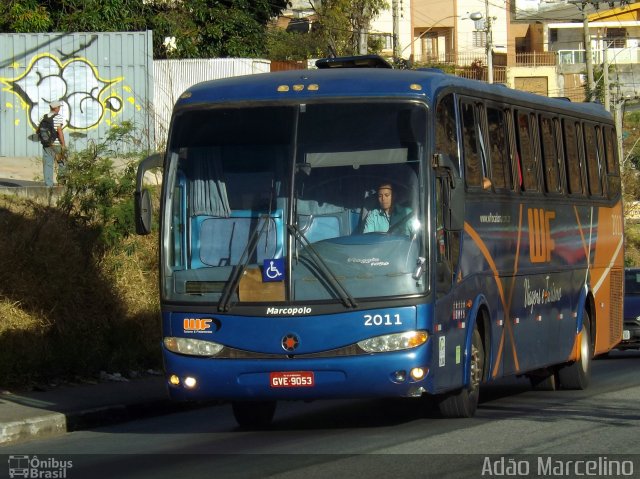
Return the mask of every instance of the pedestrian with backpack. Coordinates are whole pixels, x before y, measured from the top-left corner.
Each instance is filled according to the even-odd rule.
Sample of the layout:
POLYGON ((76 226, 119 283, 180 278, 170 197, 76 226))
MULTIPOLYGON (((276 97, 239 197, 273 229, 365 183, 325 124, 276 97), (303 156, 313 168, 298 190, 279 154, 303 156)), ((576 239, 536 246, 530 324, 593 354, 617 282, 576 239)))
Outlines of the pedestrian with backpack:
POLYGON ((49 187, 54 186, 54 162, 58 162, 61 167, 63 149, 65 148, 65 140, 62 128, 64 119, 60 113, 62 102, 58 101, 50 102, 50 112, 44 115, 36 131, 41 143, 43 146, 43 173, 45 186, 49 187))

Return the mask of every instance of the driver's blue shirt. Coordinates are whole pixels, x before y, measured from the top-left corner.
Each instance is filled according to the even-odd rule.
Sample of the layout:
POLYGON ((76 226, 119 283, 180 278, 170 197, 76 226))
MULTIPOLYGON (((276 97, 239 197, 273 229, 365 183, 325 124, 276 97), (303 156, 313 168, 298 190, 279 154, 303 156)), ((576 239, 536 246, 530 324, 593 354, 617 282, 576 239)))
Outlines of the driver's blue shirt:
MULTIPOLYGON (((376 232, 387 232, 391 226, 395 225, 399 221, 406 217, 411 212, 410 208, 395 206, 392 211, 392 215, 388 215, 380 209, 375 209, 369 212, 366 218, 363 233, 376 232)), ((410 234, 409 226, 407 221, 404 228, 404 234, 410 234)))

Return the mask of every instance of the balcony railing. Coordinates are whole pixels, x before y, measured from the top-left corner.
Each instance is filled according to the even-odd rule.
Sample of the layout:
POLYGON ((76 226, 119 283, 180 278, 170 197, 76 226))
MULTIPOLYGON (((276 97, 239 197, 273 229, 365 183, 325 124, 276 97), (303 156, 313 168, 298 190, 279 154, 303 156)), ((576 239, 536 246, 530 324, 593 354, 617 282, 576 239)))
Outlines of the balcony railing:
MULTIPOLYGON (((488 69, 486 65, 479 66, 457 67, 456 66, 454 74, 461 77, 466 78, 487 81, 488 74, 488 69)), ((493 66, 493 82, 506 84, 506 66, 493 66)))
POLYGON ((554 66, 558 64, 558 56, 556 52, 532 52, 530 53, 516 53, 516 66, 536 67, 537 66, 554 66))
MULTIPOLYGON (((640 47, 627 47, 623 48, 607 48, 607 58, 610 63, 621 64, 634 64, 640 62, 640 47)), ((585 63, 585 49, 576 49, 572 50, 564 49, 558 51, 558 63, 561 65, 576 65, 585 63)), ((594 49, 591 51, 593 64, 599 64, 603 62, 604 58, 604 51, 599 49, 594 49)))
MULTIPOLYGON (((585 49, 563 49, 557 51, 522 53, 515 54, 515 66, 533 67, 542 66, 571 65, 585 64, 585 49)), ((486 55, 483 53, 450 54, 438 54, 434 55, 426 54, 414 56, 414 62, 435 65, 440 64, 451 65, 461 67, 473 65, 479 62, 486 63, 486 55)), ((607 48, 608 61, 619 65, 640 63, 640 47, 627 47, 623 48, 607 48)), ((594 64, 601 64, 604 59, 603 49, 592 49, 592 59, 594 64)), ((494 67, 501 64, 500 57, 504 56, 506 61, 506 55, 494 53, 494 67)))
POLYGON ((430 64, 433 65, 442 64, 456 66, 466 66, 474 64, 480 61, 486 62, 486 57, 484 53, 467 53, 463 54, 447 53, 430 54, 424 53, 421 55, 414 55, 414 63, 430 64))
MULTIPOLYGON (((415 57, 414 61, 429 64, 442 64, 458 66, 468 66, 473 65, 479 62, 486 63, 486 55, 484 53, 466 54, 445 54, 433 55, 425 54, 415 57)), ((555 52, 541 52, 537 53, 534 52, 530 53, 521 53, 515 55, 516 66, 536 67, 537 66, 554 66, 558 64, 558 54, 555 52)), ((507 54, 494 53, 494 67, 501 66, 506 66, 507 60, 507 54)))

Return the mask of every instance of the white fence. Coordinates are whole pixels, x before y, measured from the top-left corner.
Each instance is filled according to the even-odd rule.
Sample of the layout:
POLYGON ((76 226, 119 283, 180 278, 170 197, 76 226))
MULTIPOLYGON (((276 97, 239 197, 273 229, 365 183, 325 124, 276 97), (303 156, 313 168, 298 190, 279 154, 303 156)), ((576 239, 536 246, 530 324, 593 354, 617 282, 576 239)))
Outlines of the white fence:
POLYGON ((211 80, 258 73, 265 73, 270 71, 270 61, 259 59, 220 58, 215 59, 154 60, 154 100, 153 104, 155 131, 154 146, 161 151, 165 146, 170 120, 173 107, 178 98, 186 89, 200 82, 211 80))

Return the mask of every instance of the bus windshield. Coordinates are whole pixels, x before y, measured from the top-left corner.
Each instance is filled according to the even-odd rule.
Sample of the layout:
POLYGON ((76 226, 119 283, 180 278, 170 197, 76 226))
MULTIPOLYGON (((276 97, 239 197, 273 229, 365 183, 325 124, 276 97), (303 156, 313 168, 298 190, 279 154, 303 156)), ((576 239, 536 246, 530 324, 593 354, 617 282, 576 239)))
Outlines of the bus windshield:
POLYGON ((362 299, 420 294, 426 290, 425 198, 423 175, 426 144, 427 118, 425 107, 409 102, 372 101, 229 107, 186 110, 175 115, 169 146, 168 186, 166 190, 163 241, 163 295, 167 300, 236 303, 268 303, 294 301, 332 301, 350 304, 362 299))

